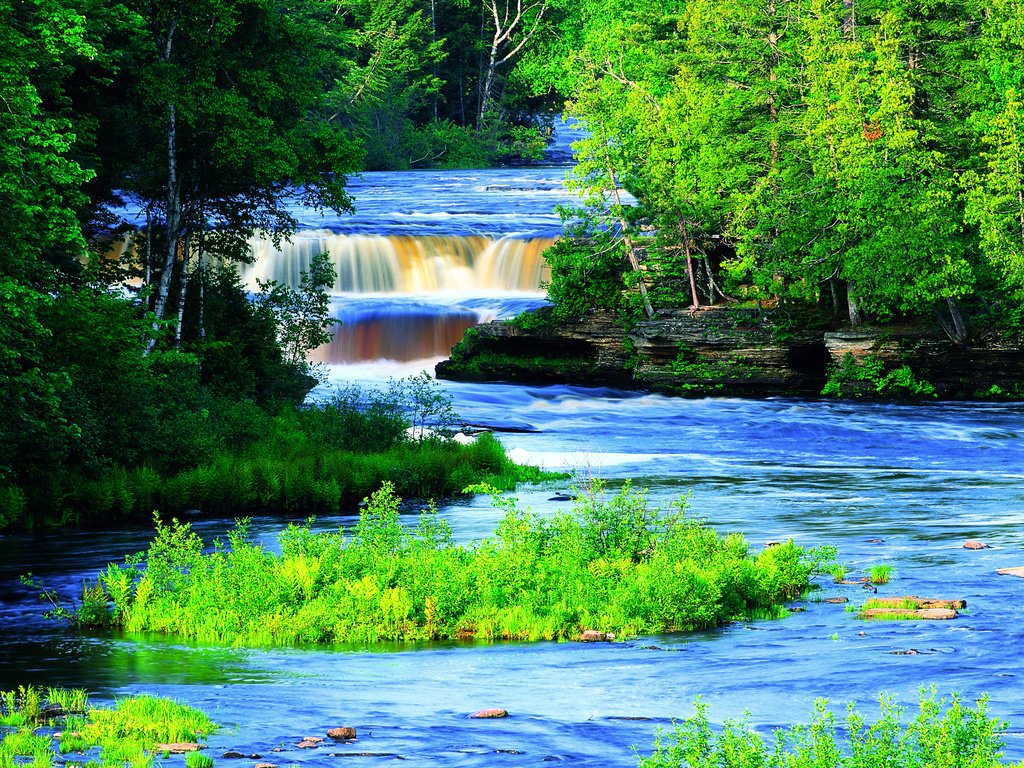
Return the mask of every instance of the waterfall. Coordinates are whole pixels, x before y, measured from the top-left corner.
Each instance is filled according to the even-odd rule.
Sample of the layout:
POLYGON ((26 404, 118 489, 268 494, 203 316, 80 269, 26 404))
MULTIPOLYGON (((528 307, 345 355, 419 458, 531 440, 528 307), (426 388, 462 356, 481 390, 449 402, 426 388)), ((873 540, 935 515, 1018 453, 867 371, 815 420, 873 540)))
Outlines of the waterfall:
POLYGON ((382 236, 355 234, 338 234, 325 230, 306 230, 276 248, 270 240, 254 237, 250 242, 255 262, 242 268, 242 282, 251 290, 258 290, 257 280, 273 280, 296 287, 302 273, 316 254, 328 252, 337 274, 334 293, 379 294, 428 294, 449 291, 512 291, 537 292, 548 275, 542 252, 554 242, 551 238, 522 239, 513 237, 490 238, 483 236, 382 236))

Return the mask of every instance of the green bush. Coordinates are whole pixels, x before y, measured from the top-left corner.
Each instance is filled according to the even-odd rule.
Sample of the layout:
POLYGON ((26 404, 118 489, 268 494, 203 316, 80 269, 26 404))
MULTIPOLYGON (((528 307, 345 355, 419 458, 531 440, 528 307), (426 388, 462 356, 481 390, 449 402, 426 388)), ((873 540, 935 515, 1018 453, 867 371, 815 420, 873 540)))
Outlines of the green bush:
POLYGON ((847 352, 840 363, 830 366, 826 384, 822 391, 822 395, 838 397, 858 397, 873 396, 897 399, 917 399, 937 396, 934 387, 930 382, 917 378, 908 365, 886 371, 884 360, 869 355, 859 362, 851 353, 847 352))
POLYGON ((767 741, 753 731, 745 720, 726 722, 720 731, 713 729, 708 717, 708 706, 698 698, 694 716, 681 721, 668 733, 658 732, 652 754, 639 760, 640 768, 847 768, 887 768, 899 766, 918 766, 930 768, 995 768, 1001 765, 1003 743, 1001 737, 1007 724, 987 715, 987 698, 980 699, 974 708, 966 706, 956 694, 949 703, 936 699, 934 689, 920 694, 918 714, 911 722, 904 724, 903 711, 890 696, 882 695, 880 717, 870 726, 853 706, 848 708, 844 738, 837 736, 835 718, 827 709, 828 701, 817 700, 811 724, 776 730, 772 739, 767 741))

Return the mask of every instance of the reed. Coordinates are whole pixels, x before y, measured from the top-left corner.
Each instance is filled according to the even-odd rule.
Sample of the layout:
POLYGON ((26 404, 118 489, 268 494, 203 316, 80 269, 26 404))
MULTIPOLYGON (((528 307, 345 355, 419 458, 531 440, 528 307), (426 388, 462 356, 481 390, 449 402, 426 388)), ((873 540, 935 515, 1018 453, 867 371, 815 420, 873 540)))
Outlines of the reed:
POLYGON ((869 571, 870 580, 874 584, 887 584, 892 578, 894 574, 894 570, 892 566, 887 564, 881 564, 870 567, 869 571))
POLYGON ((454 542, 449 524, 431 508, 412 520, 403 520, 394 486, 386 484, 369 499, 350 537, 340 532, 314 533, 308 524, 290 526, 280 534, 280 556, 249 540, 244 520, 210 551, 188 524, 158 522, 156 535, 143 560, 108 566, 98 583, 114 603, 106 618, 130 631, 159 631, 206 641, 258 645, 468 638, 489 639, 572 639, 589 627, 623 636, 700 629, 734 620, 782 613, 781 606, 808 588, 810 574, 834 553, 824 550, 804 550, 790 542, 753 554, 741 534, 721 535, 688 514, 682 501, 667 510, 651 509, 644 493, 627 486, 613 496, 599 484, 579 497, 573 510, 545 518, 496 495, 502 517, 493 536, 467 546, 454 542))
POLYGON ((658 732, 652 754, 639 760, 640 768, 763 768, 770 765, 791 768, 878 768, 889 766, 932 766, 944 768, 995 768, 1002 766, 1004 722, 988 715, 986 698, 979 699, 972 709, 955 694, 949 702, 937 700, 934 688, 920 692, 917 717, 907 722, 892 696, 880 696, 880 715, 871 725, 850 705, 841 736, 825 699, 817 700, 811 723, 775 731, 771 739, 766 740, 752 730, 746 720, 727 721, 721 729, 713 728, 708 718, 708 706, 698 698, 695 715, 679 722, 670 732, 658 732))

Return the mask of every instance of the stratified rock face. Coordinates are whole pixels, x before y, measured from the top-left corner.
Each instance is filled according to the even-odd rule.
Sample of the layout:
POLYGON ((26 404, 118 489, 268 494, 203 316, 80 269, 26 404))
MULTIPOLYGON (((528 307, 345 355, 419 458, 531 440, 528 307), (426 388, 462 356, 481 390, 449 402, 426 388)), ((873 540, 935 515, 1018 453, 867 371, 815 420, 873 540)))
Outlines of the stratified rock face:
MULTIPOLYGON (((661 313, 626 330, 611 315, 597 314, 572 322, 527 329, 505 322, 493 322, 470 329, 449 360, 437 365, 437 377, 465 381, 502 381, 537 384, 556 383, 651 390, 677 394, 760 397, 782 395, 819 396, 832 366, 841 364, 847 355, 859 363, 870 357, 880 360, 887 371, 908 365, 917 378, 932 383, 938 397, 982 397, 995 385, 1002 393, 1019 395, 1024 367, 1024 344, 990 340, 970 346, 956 346, 939 330, 892 326, 834 331, 808 330, 782 334, 763 323, 757 310, 723 307, 661 313)), ((848 394, 877 397, 874 382, 853 382, 848 394)))

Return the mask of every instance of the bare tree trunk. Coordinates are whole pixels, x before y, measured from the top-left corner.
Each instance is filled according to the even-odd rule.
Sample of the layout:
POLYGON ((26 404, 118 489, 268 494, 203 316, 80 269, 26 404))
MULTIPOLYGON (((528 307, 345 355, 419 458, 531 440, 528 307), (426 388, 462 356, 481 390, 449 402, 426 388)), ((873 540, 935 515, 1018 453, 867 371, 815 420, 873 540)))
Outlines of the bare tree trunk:
POLYGON ((955 344, 960 345, 964 344, 968 338, 968 328, 956 301, 954 297, 947 297, 946 303, 951 318, 947 321, 936 307, 934 311, 935 317, 946 334, 955 344))
POLYGON ((848 315, 851 325, 858 326, 863 323, 863 315, 856 302, 855 295, 855 284, 851 281, 847 283, 847 295, 848 315))
POLYGON ((692 308, 700 308, 700 303, 696 288, 693 265, 691 256, 690 245, 690 240, 688 234, 688 228, 684 219, 682 225, 684 245, 687 269, 691 292, 692 304, 692 308))
POLYGON ((843 0, 843 10, 842 33, 844 38, 849 41, 855 40, 855 0, 843 0))
MULTIPOLYGON (((169 105, 167 135, 167 154, 168 176, 165 219, 166 247, 163 269, 161 273, 155 300, 154 309, 156 320, 153 326, 154 331, 158 331, 160 322, 165 317, 166 307, 177 258, 181 225, 181 217, 180 182, 178 176, 176 121, 176 109, 173 103, 169 105)), ((148 351, 152 350, 156 342, 154 337, 149 344, 148 351)))
POLYGON ((191 237, 187 234, 183 243, 183 255, 181 271, 181 277, 179 283, 179 290, 177 310, 177 318, 175 336, 175 347, 179 349, 181 345, 183 322, 187 297, 187 292, 190 280, 191 246, 191 237))
POLYGON ((614 199, 617 208, 620 212, 620 226, 622 227, 623 239, 631 266, 639 279, 638 285, 647 317, 652 317, 654 313, 648 296, 645 279, 635 252, 629 230, 628 222, 621 215, 621 200, 618 190, 617 182, 611 162, 610 157, 606 154, 607 167, 614 199))

